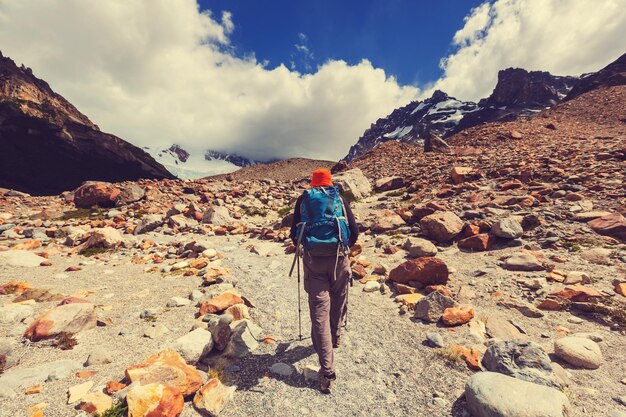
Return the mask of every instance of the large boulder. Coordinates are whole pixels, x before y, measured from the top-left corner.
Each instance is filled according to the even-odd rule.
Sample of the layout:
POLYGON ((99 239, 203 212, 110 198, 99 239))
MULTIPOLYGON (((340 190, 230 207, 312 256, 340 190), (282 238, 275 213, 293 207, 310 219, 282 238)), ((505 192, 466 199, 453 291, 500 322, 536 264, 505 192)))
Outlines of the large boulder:
POLYGON ((11 368, 0 375, 0 387, 4 387, 10 390, 14 390, 20 387, 28 387, 42 383, 49 379, 63 379, 72 375, 75 370, 82 368, 82 366, 79 362, 71 360, 60 360, 57 361, 39 364, 33 367, 25 368, 20 367, 16 368, 11 368))
POLYGON ((111 227, 106 227, 100 228, 93 229, 90 236, 87 241, 77 249, 82 252, 90 248, 97 248, 114 249, 122 245, 124 241, 124 238, 118 230, 111 227))
POLYGON ((368 196, 372 193, 372 188, 368 179, 359 168, 352 168, 354 169, 347 170, 333 176, 333 183, 339 187, 344 197, 349 201, 359 200, 368 196))
POLYGON ((80 208, 89 208, 97 205, 101 207, 113 207, 122 190, 110 183, 104 182, 86 182, 75 190, 74 191, 74 204, 80 208))
POLYGON ((213 347, 213 341, 212 334, 207 330, 200 328, 198 328, 179 338, 174 342, 172 347, 183 357, 187 363, 194 364, 198 362, 208 354, 213 347))
POLYGON ((218 378, 212 378, 203 386, 198 390, 193 399, 193 403, 196 409, 202 413, 217 417, 232 398, 236 389, 235 387, 229 387, 222 384, 218 378))
POLYGON ((96 327, 97 318, 95 312, 95 306, 90 303, 71 303, 57 306, 41 315, 30 325, 24 334, 25 337, 32 341, 36 341, 56 336, 62 333, 69 333, 73 334, 96 327))
POLYGON ((147 233, 154 230, 163 224, 163 217, 158 214, 150 214, 142 217, 140 223, 136 227, 134 231, 134 235, 142 234, 147 233))
POLYGON ((389 275, 389 279, 395 282, 403 284, 408 284, 412 282, 418 283, 424 286, 429 285, 445 285, 448 280, 449 272, 447 266, 443 260, 432 257, 423 257, 409 260, 401 264, 392 270, 389 275))
POLYGON ((204 213, 202 219, 202 223, 208 223, 212 224, 216 226, 227 226, 234 221, 230 215, 228 209, 223 206, 212 206, 207 209, 204 213))
POLYGON ((429 322, 437 322, 442 316, 445 310, 451 307, 456 307, 458 304, 451 298, 444 295, 436 291, 420 299, 415 306, 414 317, 429 322))
POLYGON ((590 339, 582 337, 570 336, 556 340, 554 345, 555 353, 557 357, 574 366, 589 369, 596 369, 600 367, 603 361, 602 353, 597 343, 590 339))
POLYGON ((482 359, 482 364, 484 368, 490 371, 505 374, 526 381, 561 389, 561 384, 557 379, 553 371, 552 364, 549 357, 542 347, 533 342, 525 340, 516 339, 514 340, 496 341, 489 346, 482 359))
POLYGON ((414 258, 423 257, 431 257, 436 255, 438 251, 435 245, 431 242, 425 239, 409 237, 403 244, 403 248, 408 251, 410 257, 414 258))
POLYGON ((589 221, 588 224, 596 233, 609 236, 615 237, 622 240, 626 240, 626 219, 621 213, 614 213, 589 221))
POLYGON ((470 377, 466 384, 465 393, 468 409, 473 417, 565 417, 570 416, 571 408, 569 401, 565 395, 557 389, 536 384, 493 372, 479 372, 470 377))
POLYGON ((126 400, 128 407, 128 417, 177 417, 182 413, 184 406, 184 399, 180 392, 174 387, 156 383, 151 383, 144 385, 136 385, 130 388, 126 396, 126 400))
POLYGON ((46 258, 41 257, 29 251, 25 250, 11 250, 9 251, 0 252, 0 266, 4 265, 11 267, 34 267, 39 266, 41 262, 46 261, 46 258))
POLYGON ((394 190, 398 189, 404 186, 404 178, 399 176, 393 176, 391 177, 385 177, 380 179, 375 182, 375 189, 379 192, 394 190))
POLYGON ((27 305, 17 304, 10 304, 0 308, 0 324, 10 324, 17 323, 33 315, 34 312, 32 307, 27 305))
POLYGON ((491 231, 495 236, 503 238, 512 239, 520 238, 523 234, 523 229, 520 223, 515 219, 510 217, 498 221, 493 224, 491 231))
POLYGON ((504 268, 510 271, 537 271, 544 270, 543 264, 534 256, 529 253, 524 252, 520 252, 511 256, 505 260, 504 264, 504 268))
POLYGON ((145 193, 143 189, 139 186, 131 183, 132 184, 127 184, 121 187, 121 193, 116 197, 115 205, 119 207, 125 205, 141 200, 145 197, 145 193))
POLYGON ((139 381, 143 385, 155 383, 174 387, 185 397, 194 394, 202 385, 202 379, 195 367, 187 365, 185 361, 178 353, 171 349, 166 349, 151 356, 142 363, 127 368, 125 372, 127 379, 131 382, 139 381))
POLYGON ((462 220, 454 213, 447 211, 438 211, 423 218, 420 222, 420 226, 427 236, 438 242, 442 243, 447 242, 455 238, 462 231, 464 224, 462 220))

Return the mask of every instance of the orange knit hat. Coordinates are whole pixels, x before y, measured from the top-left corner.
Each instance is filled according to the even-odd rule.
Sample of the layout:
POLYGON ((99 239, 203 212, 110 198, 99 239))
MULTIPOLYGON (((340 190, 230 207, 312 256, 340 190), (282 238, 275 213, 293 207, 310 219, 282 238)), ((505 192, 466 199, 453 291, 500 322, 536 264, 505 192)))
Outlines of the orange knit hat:
POLYGON ((318 169, 312 172, 312 179, 310 185, 311 187, 324 186, 331 186, 333 185, 330 171, 326 169, 318 169))

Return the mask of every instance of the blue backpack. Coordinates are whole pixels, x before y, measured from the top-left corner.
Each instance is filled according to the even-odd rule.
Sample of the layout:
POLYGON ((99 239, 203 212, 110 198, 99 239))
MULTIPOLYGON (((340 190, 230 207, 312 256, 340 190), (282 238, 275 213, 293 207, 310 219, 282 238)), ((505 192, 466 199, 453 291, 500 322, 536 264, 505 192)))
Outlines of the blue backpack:
POLYGON ((347 250, 349 246, 350 233, 339 189, 335 186, 328 187, 315 187, 305 191, 302 196, 301 213, 301 221, 297 226, 297 235, 303 246, 304 250, 315 256, 337 255, 339 250, 347 250))

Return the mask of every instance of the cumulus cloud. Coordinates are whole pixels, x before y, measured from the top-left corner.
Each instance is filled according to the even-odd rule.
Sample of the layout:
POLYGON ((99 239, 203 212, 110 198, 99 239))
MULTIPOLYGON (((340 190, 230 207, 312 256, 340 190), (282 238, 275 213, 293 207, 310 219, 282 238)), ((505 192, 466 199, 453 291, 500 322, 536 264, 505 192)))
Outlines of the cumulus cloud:
MULTIPOLYGON (((282 65, 270 70, 252 56, 243 58, 233 55, 229 36, 236 28, 236 17, 227 12, 217 17, 208 12, 201 12, 195 0, 113 0, 104 2, 77 0, 42 0, 35 2, 16 0, 0 0, 0 43, 3 53, 26 65, 104 129, 140 146, 165 147, 175 142, 193 151, 212 149, 238 153, 256 159, 302 156, 313 158, 339 159, 373 121, 416 98, 418 90, 411 86, 400 86, 395 79, 366 60, 350 66, 342 61, 328 61, 311 74, 301 74, 282 65)), ((297 45, 305 46, 309 55, 306 35, 300 33, 297 45)))
POLYGON ((441 60, 441 64, 444 74, 424 95, 429 95, 435 87, 461 99, 476 100, 489 95, 496 83, 498 70, 510 67, 519 67, 529 70, 544 70, 556 75, 576 75, 597 70, 609 63, 625 52, 623 41, 626 37, 626 0, 499 0, 492 3, 487 2, 474 9, 466 18, 463 27, 454 35, 453 43, 457 51, 441 60))

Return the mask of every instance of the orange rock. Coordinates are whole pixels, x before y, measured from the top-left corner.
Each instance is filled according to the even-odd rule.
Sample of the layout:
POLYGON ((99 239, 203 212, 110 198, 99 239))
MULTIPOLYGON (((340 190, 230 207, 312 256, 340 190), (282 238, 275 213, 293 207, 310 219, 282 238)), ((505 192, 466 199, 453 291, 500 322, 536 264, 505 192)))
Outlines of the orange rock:
POLYGON ((470 223, 465 226, 465 227, 463 232, 464 236, 469 237, 474 236, 480 234, 480 228, 479 226, 475 224, 470 223))
POLYGON ((155 383, 175 387, 185 398, 198 390, 202 384, 202 379, 195 367, 186 364, 185 360, 175 351, 169 348, 151 356, 144 362, 127 368, 125 372, 127 379, 132 382, 140 381, 142 385, 155 383))
POLYGON ((429 294, 433 292, 438 292, 448 297, 453 297, 453 295, 451 291, 447 286, 443 285, 429 285, 424 288, 424 293, 429 294))
POLYGON ((20 244, 16 245, 11 248, 13 250, 33 250, 38 248, 42 245, 40 240, 36 239, 30 239, 32 240, 27 240, 20 244))
POLYGON ((218 378, 212 378, 197 392, 193 399, 193 403, 196 408, 212 416, 218 416, 232 398, 236 388, 223 385, 218 378))
POLYGON ((208 264, 208 259, 204 258, 198 258, 191 261, 190 264, 191 267, 199 270, 207 266, 208 264))
POLYGON ((462 183, 466 181, 467 177, 471 175, 473 170, 471 167, 454 167, 452 170, 451 174, 451 178, 454 184, 458 184, 462 183))
POLYGON ((36 411, 29 416, 31 417, 44 417, 44 413, 43 410, 38 410, 36 411))
POLYGON ((73 272, 80 271, 81 269, 80 267, 76 266, 70 266, 65 269, 66 272, 73 272))
POLYGON ((181 414, 184 406, 184 399, 180 392, 174 387, 156 383, 149 383, 149 384, 133 387, 129 390, 127 395, 128 417, 176 417, 181 414))
POLYGON ((355 278, 359 279, 365 277, 367 274, 367 272, 363 266, 359 264, 354 264, 352 267, 352 272, 355 278))
POLYGON ((263 338, 262 342, 266 344, 272 344, 276 342, 276 337, 274 336, 268 335, 263 338))
POLYGON ((373 275, 369 275, 371 276, 367 276, 359 280, 359 283, 364 284, 370 281, 377 281, 380 277, 373 275))
POLYGON ((626 282, 622 282, 624 283, 617 283, 615 286, 614 291, 619 294, 626 297, 626 282))
POLYGON ((128 385, 115 381, 108 381, 106 384, 105 392, 110 395, 125 388, 128 385))
POLYGON ((554 311, 558 311, 562 309, 563 309, 564 305, 559 301, 554 299, 548 298, 541 301, 537 304, 537 308, 543 310, 554 311))
POLYGON ((482 234, 477 234, 463 239, 458 242, 458 247, 463 250, 476 252, 485 251, 491 249, 497 239, 497 238, 489 234, 484 233, 482 234))
POLYGON ((187 269, 183 274, 183 276, 193 276, 197 275, 198 271, 197 269, 191 268, 192 269, 187 269))
POLYGON ((417 302, 422 298, 423 298, 423 295, 418 293, 415 293, 411 294, 402 294, 395 297, 394 301, 402 304, 407 306, 408 308, 413 309, 414 309, 417 302))
POLYGON ((232 291, 228 290, 215 297, 203 302, 200 307, 200 315, 210 314, 214 314, 219 313, 236 304, 240 304, 244 303, 243 299, 239 295, 232 291))
POLYGON ((10 281, 0 286, 0 294, 7 294, 22 293, 28 290, 33 288, 31 284, 21 281, 10 281))
POLYGON ((358 242, 356 242, 350 249, 350 257, 355 257, 362 253, 363 248, 362 243, 358 242))
POLYGON ((408 285, 395 282, 394 281, 394 286, 396 290, 399 294, 412 294, 417 292, 417 289, 408 285))
POLYGON ((249 318, 249 316, 248 307, 244 304, 235 304, 225 310, 225 313, 230 315, 233 316, 233 321, 243 320, 244 319, 249 318))
POLYGON ((442 318, 443 323, 450 326, 454 326, 464 324, 472 320, 474 316, 474 310, 472 307, 460 306, 458 307, 450 307, 445 309, 443 313, 442 318))
POLYGON ((40 266, 52 266, 52 263, 49 261, 42 261, 40 264, 40 266))
POLYGON ((99 372, 96 370, 88 370, 86 371, 79 371, 75 373, 75 376, 78 378, 89 378, 93 376, 99 372))
POLYGON ((457 345, 451 345, 449 348, 455 353, 461 357, 466 363, 470 369, 477 370, 481 370, 480 362, 481 353, 477 349, 473 348, 468 348, 463 346, 457 345))
POLYGON ((590 298, 599 297, 605 297, 605 294, 592 288, 586 287, 582 285, 572 285, 566 287, 562 290, 551 293, 550 295, 574 302, 587 302, 590 298))
POLYGON ((112 398, 101 392, 91 392, 83 396, 80 403, 77 408, 90 414, 95 414, 99 415, 103 413, 112 407, 112 398))
POLYGON ((36 394, 41 393, 43 389, 42 385, 36 385, 26 389, 25 394, 28 395, 36 394))

